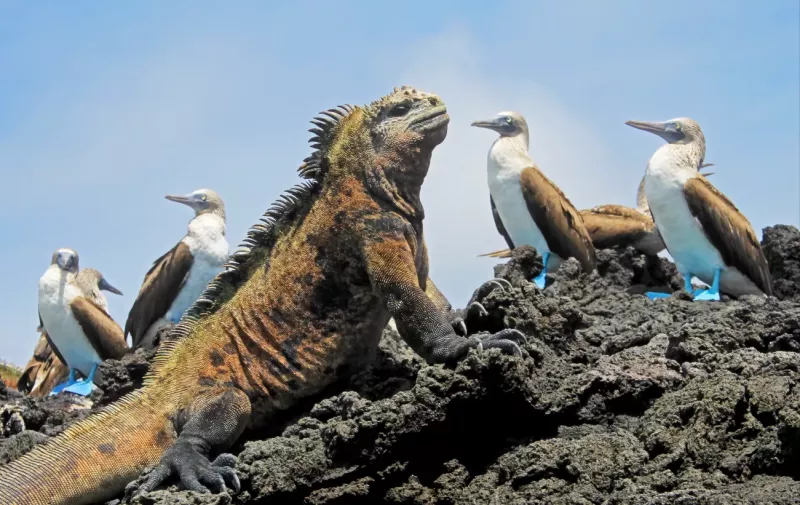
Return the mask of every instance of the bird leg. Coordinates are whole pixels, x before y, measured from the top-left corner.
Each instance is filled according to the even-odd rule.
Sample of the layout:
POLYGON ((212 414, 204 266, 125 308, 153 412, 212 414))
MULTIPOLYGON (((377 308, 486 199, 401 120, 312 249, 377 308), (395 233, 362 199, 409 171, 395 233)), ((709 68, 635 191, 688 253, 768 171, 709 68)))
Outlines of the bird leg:
POLYGON ((719 288, 721 269, 717 268, 715 271, 713 280, 712 285, 709 289, 702 290, 698 290, 695 294, 694 299, 695 301, 699 300, 718 301, 720 300, 719 288))
POLYGON ((66 388, 76 383, 75 373, 75 369, 71 368, 69 370, 69 375, 67 381, 61 383, 53 387, 49 395, 49 396, 53 396, 59 393, 66 388))
POLYGON ((692 275, 688 272, 683 274, 684 280, 684 290, 691 294, 692 293, 694 292, 691 281, 692 275))
POLYGON ((547 270, 547 266, 550 254, 549 252, 545 252, 542 259, 543 268, 539 275, 534 277, 533 281, 540 289, 544 289, 545 287, 547 270))
POLYGON ((99 364, 95 363, 92 368, 90 372, 88 377, 82 380, 78 381, 63 390, 69 392, 83 396, 88 396, 96 387, 93 382, 95 373, 99 364))

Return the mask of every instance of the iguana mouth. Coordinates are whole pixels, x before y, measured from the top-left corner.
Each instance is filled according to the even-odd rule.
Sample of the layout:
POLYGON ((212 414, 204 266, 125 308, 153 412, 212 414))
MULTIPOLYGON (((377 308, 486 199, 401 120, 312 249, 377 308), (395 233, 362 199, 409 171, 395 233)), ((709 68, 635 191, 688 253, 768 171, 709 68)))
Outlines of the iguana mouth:
POLYGON ((432 110, 415 120, 410 126, 412 130, 422 133, 432 132, 441 128, 449 123, 449 117, 445 107, 441 107, 432 110))

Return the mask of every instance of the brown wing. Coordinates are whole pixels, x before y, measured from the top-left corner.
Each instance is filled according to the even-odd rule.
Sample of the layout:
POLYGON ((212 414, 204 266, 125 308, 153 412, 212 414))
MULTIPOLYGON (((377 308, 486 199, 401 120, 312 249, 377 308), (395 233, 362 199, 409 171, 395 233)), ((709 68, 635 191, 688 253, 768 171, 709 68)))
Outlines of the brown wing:
POLYGON ((165 315, 184 283, 191 266, 193 259, 188 246, 181 241, 169 251, 156 260, 145 276, 141 289, 129 313, 125 326, 125 335, 131 334, 133 347, 137 346, 150 326, 157 320, 165 315))
POLYGON ((581 216, 595 248, 602 249, 632 245, 654 231, 655 226, 651 219, 634 209, 616 205, 606 205, 589 210, 580 211, 581 216))
POLYGON ((691 212, 701 224, 707 237, 720 253, 727 264, 735 267, 746 276, 767 295, 772 295, 772 285, 768 264, 755 233, 750 223, 729 200, 702 176, 699 175, 688 180, 684 186, 684 193, 691 212))
POLYGON ((44 364, 48 357, 54 354, 49 345, 47 337, 42 333, 37 343, 32 356, 24 368, 22 373, 17 383, 17 389, 24 393, 29 393, 35 382, 38 373, 40 369, 44 364))
POLYGON ((127 352, 128 348, 123 331, 120 327, 103 309, 87 298, 83 297, 76 297, 70 303, 71 311, 81 328, 93 347, 98 353, 101 359, 119 359, 127 352))
POLYGON ((510 249, 514 249, 514 245, 503 224, 493 200, 493 199, 490 195, 490 202, 494 220, 498 232, 502 235, 510 249))
POLYGON ((539 171, 531 166, 522 171, 520 178, 522 192, 529 212, 544 236, 550 249, 563 258, 574 257, 579 261, 586 272, 592 271, 595 267, 596 261, 594 247, 580 215, 559 188, 557 187, 539 171))

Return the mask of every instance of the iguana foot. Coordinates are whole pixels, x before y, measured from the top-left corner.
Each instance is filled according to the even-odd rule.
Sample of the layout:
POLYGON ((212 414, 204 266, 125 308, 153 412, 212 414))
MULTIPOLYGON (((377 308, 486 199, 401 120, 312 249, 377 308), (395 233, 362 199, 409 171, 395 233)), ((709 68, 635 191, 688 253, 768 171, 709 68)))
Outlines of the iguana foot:
POLYGON ((505 329, 493 334, 470 337, 477 340, 477 348, 480 350, 495 348, 499 348, 504 352, 520 356, 522 352, 518 344, 519 341, 527 342, 526 336, 520 331, 516 329, 505 329))
POLYGON ((504 291, 511 290, 512 286, 510 282, 501 278, 495 278, 485 282, 474 292, 472 297, 468 303, 466 311, 467 319, 476 318, 482 318, 487 316, 488 312, 480 301, 490 293, 497 289, 504 291))
POLYGON ((139 488, 136 494, 142 494, 153 490, 172 476, 177 476, 186 489, 201 493, 220 493, 228 491, 226 485, 238 493, 241 488, 240 482, 234 469, 237 459, 233 454, 220 454, 211 464, 207 458, 196 451, 191 444, 177 442, 163 454, 159 464, 152 472, 146 481, 139 488))

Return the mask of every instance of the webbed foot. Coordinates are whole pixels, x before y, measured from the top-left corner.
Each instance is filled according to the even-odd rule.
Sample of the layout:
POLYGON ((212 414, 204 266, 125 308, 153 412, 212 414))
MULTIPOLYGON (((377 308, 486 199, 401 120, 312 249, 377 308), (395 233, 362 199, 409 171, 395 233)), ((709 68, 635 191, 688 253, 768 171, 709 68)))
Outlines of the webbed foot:
POLYGON ((477 348, 480 350, 495 348, 501 349, 503 352, 520 356, 522 352, 518 344, 519 341, 527 342, 526 336, 520 331, 516 329, 505 329, 496 333, 486 335, 469 337, 477 340, 477 348))
POLYGON ((68 379, 64 382, 57 385, 52 388, 49 396, 53 396, 59 393, 72 385, 76 384, 76 378, 75 369, 70 369, 68 379))
POLYGON ((68 392, 83 396, 88 396, 93 390, 97 389, 96 385, 88 379, 78 381, 71 385, 63 389, 64 392, 68 392))
POLYGON ((671 295, 671 293, 653 292, 645 292, 645 295, 652 300, 664 298, 669 298, 671 295))
POLYGON ((234 468, 237 460, 236 456, 227 453, 221 454, 211 463, 206 457, 199 453, 188 443, 178 441, 164 453, 159 464, 139 488, 136 494, 141 494, 154 490, 172 476, 178 477, 182 485, 188 490, 203 493, 213 492, 218 493, 226 492, 229 486, 237 494, 241 488, 239 479, 234 468))
POLYGON ((720 284, 721 268, 715 269, 712 285, 707 289, 695 291, 693 300, 696 301, 700 300, 709 301, 720 301, 720 297, 719 290, 720 284))
POLYGON ((711 289, 706 289, 704 290, 698 290, 695 292, 693 300, 696 301, 720 301, 720 296, 719 292, 711 289))

